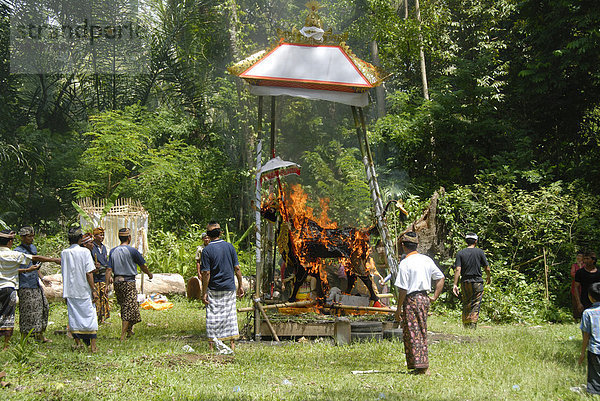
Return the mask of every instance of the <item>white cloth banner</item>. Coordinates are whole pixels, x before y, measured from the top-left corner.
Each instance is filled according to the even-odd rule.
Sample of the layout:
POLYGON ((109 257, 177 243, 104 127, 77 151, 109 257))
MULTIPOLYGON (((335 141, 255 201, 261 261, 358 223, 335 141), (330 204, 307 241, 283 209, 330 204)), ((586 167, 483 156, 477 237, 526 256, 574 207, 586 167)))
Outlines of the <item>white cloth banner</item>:
POLYGON ((300 88, 279 87, 269 86, 258 86, 250 85, 250 93, 260 96, 278 96, 285 95, 315 100, 323 100, 336 102, 358 107, 366 107, 368 104, 368 92, 359 93, 341 92, 322 90, 315 90, 300 88))

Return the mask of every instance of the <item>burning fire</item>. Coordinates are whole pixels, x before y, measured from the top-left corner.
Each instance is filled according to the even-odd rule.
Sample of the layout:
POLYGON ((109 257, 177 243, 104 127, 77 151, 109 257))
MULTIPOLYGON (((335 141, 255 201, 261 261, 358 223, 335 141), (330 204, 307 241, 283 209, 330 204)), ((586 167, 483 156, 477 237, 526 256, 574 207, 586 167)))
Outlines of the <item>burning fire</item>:
POLYGON ((329 207, 329 198, 320 199, 320 213, 317 217, 313 208, 308 205, 308 196, 301 186, 297 184, 292 186, 289 195, 285 200, 282 194, 276 203, 272 200, 263 206, 263 215, 266 208, 277 208, 280 212, 284 222, 289 230, 281 230, 289 233, 291 244, 290 253, 296 256, 300 264, 314 274, 318 274, 323 282, 327 284, 327 276, 326 267, 328 259, 335 258, 342 264, 347 272, 352 272, 363 275, 370 271, 375 271, 375 266, 370 256, 369 229, 338 228, 338 224, 330 219, 328 215, 329 207))

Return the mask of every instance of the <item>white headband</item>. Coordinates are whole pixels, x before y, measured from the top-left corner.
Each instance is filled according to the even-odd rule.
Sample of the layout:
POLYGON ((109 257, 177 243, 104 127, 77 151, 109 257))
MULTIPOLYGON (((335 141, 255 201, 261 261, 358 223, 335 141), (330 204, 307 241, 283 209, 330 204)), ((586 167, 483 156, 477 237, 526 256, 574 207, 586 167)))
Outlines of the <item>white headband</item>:
POLYGON ((477 234, 467 234, 465 237, 465 239, 471 239, 478 240, 478 238, 477 234))

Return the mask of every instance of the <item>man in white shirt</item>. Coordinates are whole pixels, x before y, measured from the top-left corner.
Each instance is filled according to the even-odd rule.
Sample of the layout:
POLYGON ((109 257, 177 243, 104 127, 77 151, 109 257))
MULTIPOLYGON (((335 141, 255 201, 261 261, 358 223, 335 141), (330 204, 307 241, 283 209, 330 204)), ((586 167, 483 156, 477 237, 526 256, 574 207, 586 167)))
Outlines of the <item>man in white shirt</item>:
POLYGON ((407 366, 415 374, 429 374, 429 365, 427 343, 427 319, 430 303, 437 299, 443 290, 444 275, 432 259, 417 252, 418 240, 417 234, 413 232, 408 232, 401 239, 403 248, 406 256, 400 263, 395 284, 398 288, 398 305, 395 317, 396 321, 401 321, 403 332, 403 337, 407 366), (434 296, 430 298, 428 294, 431 290, 432 281, 435 282, 434 296))
POLYGON ((68 233, 70 247, 61 252, 63 284, 63 298, 67 300, 69 329, 75 341, 75 350, 81 347, 81 340, 90 347, 90 351, 94 353, 97 349, 96 344, 98 325, 96 310, 94 304, 98 296, 96 292, 92 273, 96 268, 90 250, 79 245, 82 238, 82 232, 80 228, 71 228, 68 233))
POLYGON ((59 264, 61 263, 60 259, 46 257, 39 255, 31 255, 11 250, 14 243, 15 233, 9 230, 4 230, 0 232, 0 337, 3 336, 4 340, 3 350, 7 349, 13 332, 17 293, 19 278, 19 273, 27 273, 39 269, 40 264, 33 264, 26 268, 20 269, 21 265, 28 265, 30 261, 39 262, 53 262, 59 264))

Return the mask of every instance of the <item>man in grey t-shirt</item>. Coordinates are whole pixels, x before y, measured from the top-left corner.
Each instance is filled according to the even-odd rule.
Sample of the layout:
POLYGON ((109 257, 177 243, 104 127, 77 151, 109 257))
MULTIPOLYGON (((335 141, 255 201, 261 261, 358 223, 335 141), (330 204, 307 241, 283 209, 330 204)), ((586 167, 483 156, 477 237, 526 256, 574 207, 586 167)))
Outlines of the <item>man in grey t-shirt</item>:
POLYGON ((126 336, 129 337, 133 335, 133 326, 137 323, 141 321, 141 317, 137 300, 137 292, 135 279, 137 272, 137 265, 152 280, 153 276, 146 265, 146 261, 138 250, 129 245, 131 241, 130 229, 126 228, 121 228, 118 233, 121 244, 111 250, 108 263, 109 266, 106 271, 106 283, 108 287, 112 281, 112 275, 114 272, 114 289, 117 301, 121 308, 122 330, 120 341, 124 341, 126 336))
POLYGON ((476 328, 484 287, 482 273, 482 266, 486 272, 486 282, 489 284, 491 280, 491 275, 489 265, 483 250, 476 248, 478 237, 475 233, 469 232, 465 237, 467 244, 467 248, 460 250, 456 256, 453 292, 455 296, 459 296, 458 282, 459 276, 461 279, 461 289, 463 308, 462 314, 463 326, 471 328, 476 328))

